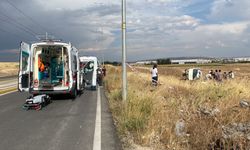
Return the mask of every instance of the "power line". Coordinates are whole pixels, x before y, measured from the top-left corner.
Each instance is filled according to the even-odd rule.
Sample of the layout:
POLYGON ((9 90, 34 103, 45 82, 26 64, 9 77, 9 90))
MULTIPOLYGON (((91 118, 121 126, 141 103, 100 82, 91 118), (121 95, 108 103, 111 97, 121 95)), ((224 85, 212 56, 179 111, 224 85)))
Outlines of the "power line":
POLYGON ((37 35, 35 34, 37 33, 34 33, 28 29, 24 28, 26 27, 24 26, 23 25, 18 23, 14 21, 13 23, 9 18, 5 19, 0 18, 1 21, 5 23, 9 23, 9 24, 14 26, 22 31, 23 31, 29 34, 30 35, 32 35, 32 37, 37 35))
POLYGON ((18 27, 20 30, 20 27, 27 32, 28 32, 32 35, 34 36, 38 34, 37 33, 31 29, 29 27, 22 24, 16 21, 14 21, 16 20, 12 18, 5 14, 0 10, 0 11, 2 14, 6 19, 7 20, 3 20, 7 22, 8 22, 13 25, 12 23, 14 23, 16 27, 18 27))
POLYGON ((0 10, 1 14, 8 19, 3 21, 5 21, 8 22, 13 25, 14 25, 18 28, 21 29, 35 37, 36 37, 37 33, 31 29, 29 27, 22 24, 18 22, 14 19, 4 13, 0 10))
POLYGON ((20 9, 14 4, 8 0, 6 0, 7 3, 13 7, 24 16, 30 20, 32 22, 37 25, 46 32, 48 31, 46 28, 41 25, 31 17, 27 15, 20 9))
MULTIPOLYGON (((26 36, 21 36, 18 34, 11 32, 9 31, 12 29, 8 29, 4 28, 6 29, 0 28, 1 31, 7 33, 17 36, 20 38, 24 38, 26 36)), ((5 23, 6 21, 4 18, 3 20, 0 16, 0 22, 2 22, 5 23), (4 22, 3 22, 3 21, 4 21, 4 22)), ((24 30, 19 29, 22 31, 24 30)), ((30 35, 30 34, 29 33, 29 35, 30 35)), ((32 36, 33 38, 33 35, 32 36)))
POLYGON ((24 38, 19 35, 14 33, 12 33, 6 30, 0 28, 0 31, 14 35, 19 37, 20 38, 24 38))

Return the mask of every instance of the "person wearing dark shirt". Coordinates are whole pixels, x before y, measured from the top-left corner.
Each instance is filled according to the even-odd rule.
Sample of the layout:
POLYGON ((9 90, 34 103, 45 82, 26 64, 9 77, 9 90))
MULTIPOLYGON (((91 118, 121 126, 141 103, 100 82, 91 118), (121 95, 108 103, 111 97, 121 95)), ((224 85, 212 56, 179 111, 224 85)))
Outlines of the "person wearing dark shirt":
POLYGON ((103 74, 104 78, 106 75, 106 69, 104 65, 102 69, 103 74))

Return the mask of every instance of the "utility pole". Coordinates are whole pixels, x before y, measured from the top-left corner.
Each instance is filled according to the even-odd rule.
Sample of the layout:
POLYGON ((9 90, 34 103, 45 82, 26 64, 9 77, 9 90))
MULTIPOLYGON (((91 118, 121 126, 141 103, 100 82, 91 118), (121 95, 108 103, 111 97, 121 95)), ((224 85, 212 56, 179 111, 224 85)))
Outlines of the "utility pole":
POLYGON ((126 63, 126 0, 122 0, 122 97, 123 101, 126 101, 127 99, 127 80, 126 63))
MULTIPOLYGON (((101 30, 102 34, 102 41, 104 41, 104 33, 103 26, 101 26, 102 32, 101 30)), ((102 64, 104 67, 104 49, 102 52, 102 64)))
POLYGON ((48 40, 48 35, 47 31, 45 36, 46 40, 48 40))

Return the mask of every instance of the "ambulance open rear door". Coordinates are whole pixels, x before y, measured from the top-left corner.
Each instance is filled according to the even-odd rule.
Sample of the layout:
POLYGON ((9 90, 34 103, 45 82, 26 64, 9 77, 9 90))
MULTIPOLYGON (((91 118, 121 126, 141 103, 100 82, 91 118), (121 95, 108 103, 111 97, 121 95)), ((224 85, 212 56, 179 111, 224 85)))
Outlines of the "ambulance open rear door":
POLYGON ((30 83, 31 79, 30 80, 31 68, 31 56, 30 45, 24 42, 21 42, 20 47, 20 53, 19 66, 18 83, 18 90, 21 91, 29 91, 30 87, 30 83))

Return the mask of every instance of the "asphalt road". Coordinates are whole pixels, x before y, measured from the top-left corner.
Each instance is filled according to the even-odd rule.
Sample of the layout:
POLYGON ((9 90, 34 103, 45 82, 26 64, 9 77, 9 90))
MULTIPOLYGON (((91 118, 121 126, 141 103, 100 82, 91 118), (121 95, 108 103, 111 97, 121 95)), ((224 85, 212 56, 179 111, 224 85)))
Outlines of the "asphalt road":
MULTIPOLYGON (((99 148, 103 150, 117 150, 121 149, 121 145, 116 133, 115 128, 112 121, 112 117, 107 104, 102 88, 100 88, 100 110, 101 118, 99 122, 96 120, 98 90, 94 91, 90 91, 86 90, 82 95, 74 100, 67 98, 64 96, 56 97, 52 103, 42 109, 41 111, 31 110, 26 111, 22 109, 22 105, 29 94, 23 93, 16 92, 1 96, 0 97, 0 150, 93 150, 94 145, 93 143, 100 144, 99 148), (101 127, 99 132, 95 133, 98 126, 101 127)), ((98 150, 98 145, 94 147, 94 149, 98 150)))

